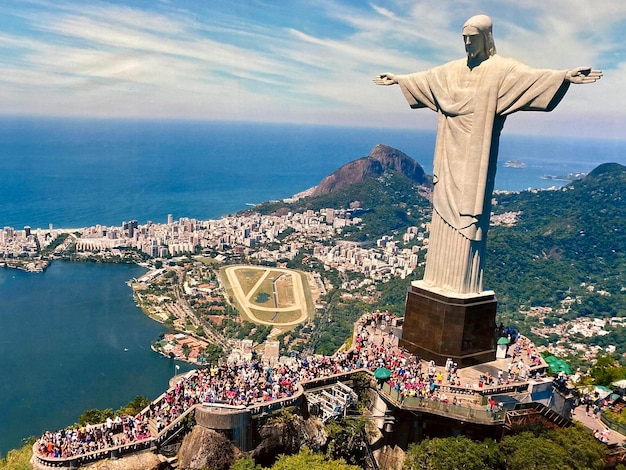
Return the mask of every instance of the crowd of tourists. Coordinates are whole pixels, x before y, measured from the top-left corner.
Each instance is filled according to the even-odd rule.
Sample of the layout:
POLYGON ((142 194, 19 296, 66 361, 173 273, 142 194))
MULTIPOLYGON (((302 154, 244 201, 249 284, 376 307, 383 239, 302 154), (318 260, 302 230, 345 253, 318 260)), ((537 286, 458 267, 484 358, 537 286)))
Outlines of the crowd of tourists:
POLYGON ((139 414, 135 416, 118 416, 114 418, 107 418, 106 422, 94 425, 88 423, 84 426, 66 429, 53 432, 46 431, 38 441, 38 448, 39 454, 49 457, 60 458, 69 458, 74 456, 108 449, 112 447, 121 446, 146 439, 151 437, 146 416, 139 414))
MULTIPOLYGON (((290 358, 277 364, 262 363, 255 360, 228 363, 200 369, 186 376, 136 416, 119 417, 101 424, 52 432, 45 432, 38 442, 39 453, 44 456, 65 458, 126 444, 152 437, 147 423, 152 422, 158 434, 195 404, 219 404, 250 407, 290 397, 295 394, 299 383, 364 368, 373 372, 380 367, 390 370, 389 385, 403 396, 417 396, 444 401, 450 400, 439 388, 444 387, 462 387, 457 364, 448 359, 443 370, 433 362, 427 363, 397 346, 397 338, 392 327, 396 320, 388 314, 377 312, 365 315, 356 323, 352 349, 344 352, 339 352, 332 356, 311 356, 298 359, 290 358)), ((495 378, 484 377, 484 384, 493 385, 495 378)), ((506 380, 514 375, 510 371, 506 380)), ((456 395, 450 398, 456 403, 456 395)), ((505 379, 498 377, 498 383, 505 379)))
MULTIPOLYGON (((148 424, 151 419, 158 434, 195 404, 223 404, 235 406, 253 406, 293 396, 299 382, 325 377, 357 369, 393 366, 399 355, 392 350, 392 336, 388 337, 386 343, 377 344, 370 340, 365 327, 369 325, 380 328, 388 328, 392 320, 389 315, 374 313, 363 317, 357 324, 356 347, 347 352, 340 352, 331 357, 323 356, 312 356, 275 365, 260 362, 253 360, 202 368, 185 377, 158 399, 152 402, 147 409, 135 416, 118 417, 105 423, 44 433, 38 441, 39 454, 47 457, 66 458, 128 444, 152 437, 148 424)), ((404 363, 410 355, 401 353, 404 363)), ((411 362, 416 362, 416 358, 411 357, 411 362)))

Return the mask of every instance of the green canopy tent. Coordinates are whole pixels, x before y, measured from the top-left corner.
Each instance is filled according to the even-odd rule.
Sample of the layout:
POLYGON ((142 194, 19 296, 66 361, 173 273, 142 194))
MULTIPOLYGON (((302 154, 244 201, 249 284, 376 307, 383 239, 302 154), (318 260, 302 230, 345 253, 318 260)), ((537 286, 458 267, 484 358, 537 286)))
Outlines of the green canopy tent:
POLYGON ((557 373, 562 372, 569 375, 573 373, 571 366, 567 362, 552 355, 542 355, 543 359, 548 365, 551 373, 557 373))
POLYGON ((545 362, 549 364, 553 364, 554 362, 558 360, 555 356, 549 355, 542 355, 545 362))
POLYGON ((550 361, 548 364, 551 371, 551 372, 556 373, 562 372, 569 375, 572 374, 572 370, 570 365, 566 362, 560 359, 556 359, 556 360, 550 363, 550 361))

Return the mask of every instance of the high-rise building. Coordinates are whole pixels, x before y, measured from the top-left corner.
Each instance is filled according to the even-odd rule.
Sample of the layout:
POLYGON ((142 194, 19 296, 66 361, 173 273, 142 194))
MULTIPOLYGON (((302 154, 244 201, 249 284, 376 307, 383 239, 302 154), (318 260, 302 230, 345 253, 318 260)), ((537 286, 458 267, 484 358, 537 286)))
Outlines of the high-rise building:
POLYGON ((333 224, 335 213, 334 209, 330 208, 326 209, 326 223, 329 224, 333 224))

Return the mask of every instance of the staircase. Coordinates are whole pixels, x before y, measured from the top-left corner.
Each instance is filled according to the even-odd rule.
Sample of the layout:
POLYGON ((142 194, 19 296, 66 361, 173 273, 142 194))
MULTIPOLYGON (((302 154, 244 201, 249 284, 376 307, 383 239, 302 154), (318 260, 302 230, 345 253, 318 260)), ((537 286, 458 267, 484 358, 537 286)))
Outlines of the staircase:
POLYGON ((559 428, 567 427, 571 425, 571 420, 562 416, 553 410, 540 403, 533 402, 531 403, 525 403, 516 405, 514 409, 506 412, 504 428, 509 431, 528 426, 536 423, 540 423, 550 428, 558 427, 559 428))

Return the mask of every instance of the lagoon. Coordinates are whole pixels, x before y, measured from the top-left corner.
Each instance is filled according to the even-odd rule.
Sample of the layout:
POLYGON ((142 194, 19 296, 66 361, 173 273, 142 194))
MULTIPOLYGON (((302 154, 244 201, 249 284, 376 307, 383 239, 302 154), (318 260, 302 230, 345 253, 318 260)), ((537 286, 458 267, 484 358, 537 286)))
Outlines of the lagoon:
MULTIPOLYGON (((145 273, 145 269, 137 266, 78 263, 54 261, 44 274, 29 273, 12 269, 0 269, 0 362, 3 376, 0 386, 0 454, 5 455, 8 450, 19 446, 22 438, 40 434, 45 429, 53 430, 76 422, 83 410, 94 408, 120 408, 139 394, 154 399, 165 390, 175 370, 175 363, 151 351, 150 343, 166 330, 158 323, 145 316, 134 302, 131 289, 124 282, 145 273)), ((189 369, 189 365, 181 364, 181 372, 189 369)))

